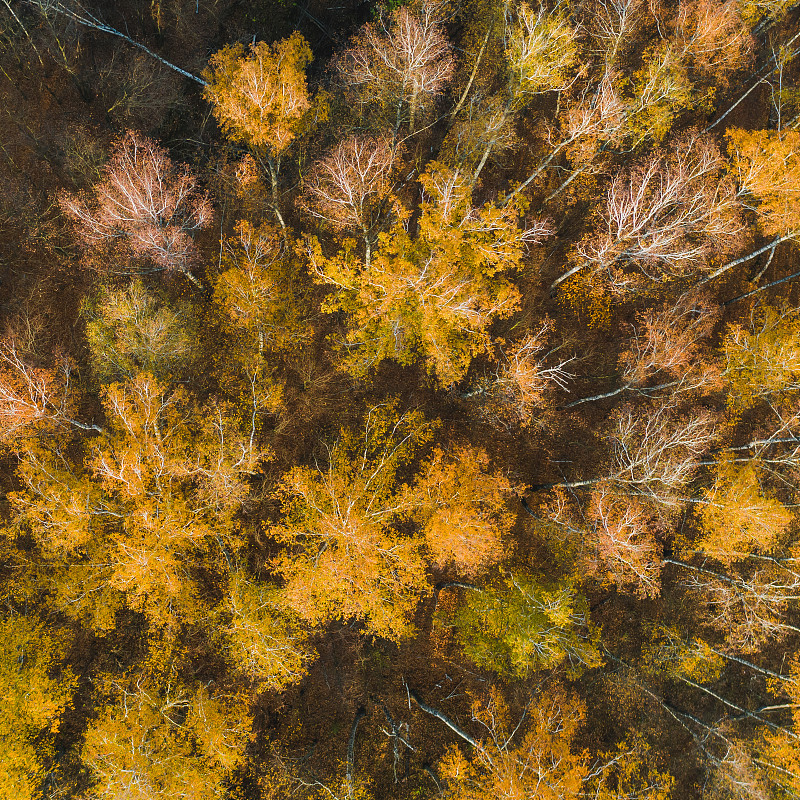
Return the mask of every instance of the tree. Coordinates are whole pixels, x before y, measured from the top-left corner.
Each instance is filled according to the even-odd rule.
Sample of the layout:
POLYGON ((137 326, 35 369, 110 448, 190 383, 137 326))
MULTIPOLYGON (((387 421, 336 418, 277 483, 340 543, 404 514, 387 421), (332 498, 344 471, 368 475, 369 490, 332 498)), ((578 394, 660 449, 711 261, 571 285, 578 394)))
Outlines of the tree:
POLYGON ((615 429, 610 436, 614 459, 609 478, 610 482, 631 492, 667 505, 675 504, 674 492, 684 487, 697 467, 699 457, 710 445, 715 435, 713 417, 707 412, 701 412, 684 419, 676 418, 663 407, 648 415, 643 415, 629 407, 617 414, 615 429))
POLYGON ((536 330, 527 334, 521 339, 512 343, 501 340, 497 342, 495 349, 497 364, 493 371, 481 377, 474 388, 462 395, 477 405, 480 414, 492 424, 503 427, 532 425, 535 421, 533 415, 536 410, 545 408, 550 399, 549 395, 552 390, 566 390, 570 381, 574 376, 566 369, 575 357, 559 355, 559 351, 567 345, 563 342, 550 347, 553 325, 551 320, 545 319, 536 330))
POLYGON ((287 606, 314 626, 335 620, 363 622, 366 633, 397 641, 411 633, 409 616, 427 587, 419 540, 394 529, 393 523, 411 510, 409 490, 398 484, 397 472, 409 462, 417 446, 428 440, 428 429, 420 413, 412 411, 397 415, 394 404, 373 407, 367 414, 363 433, 345 429, 327 449, 327 466, 294 467, 282 482, 284 522, 273 529, 273 535, 289 547, 289 552, 278 560, 277 568, 287 581, 282 594, 287 606))
POLYGON ((696 544, 698 548, 716 560, 728 565, 745 557, 753 552, 772 552, 777 545, 779 538, 793 520, 792 514, 780 501, 766 493, 759 479, 759 471, 756 464, 750 463, 739 465, 728 459, 723 458, 718 461, 714 483, 706 493, 700 512, 702 535, 696 544))
POLYGON ((631 326, 631 336, 618 361, 622 386, 616 389, 577 400, 564 405, 569 408, 588 402, 606 399, 628 392, 649 396, 659 396, 665 393, 669 399, 677 402, 680 396, 696 392, 704 394, 721 386, 720 369, 703 347, 703 341, 711 335, 719 317, 719 309, 704 298, 688 293, 662 309, 648 309, 638 314, 635 322, 631 326))
POLYGON ((0 341, 0 422, 2 426, 1 441, 13 442, 22 438, 26 431, 44 429, 50 424, 74 426, 86 430, 100 430, 94 426, 86 425, 70 417, 70 368, 67 361, 62 361, 61 370, 36 367, 26 362, 14 339, 0 341))
POLYGON ((278 691, 290 684, 299 681, 305 674, 306 664, 310 657, 302 628, 281 607, 279 592, 276 588, 256 581, 242 570, 231 573, 229 589, 224 603, 226 644, 232 663, 259 685, 264 685, 272 691, 278 691))
POLYGON ((731 325, 726 334, 723 345, 726 362, 726 368, 723 375, 728 391, 728 405, 739 412, 759 402, 793 394, 800 386, 800 314, 794 309, 765 308, 753 317, 749 331, 738 325, 731 325))
POLYGON ((585 708, 579 699, 558 685, 546 690, 528 704, 523 734, 516 738, 519 727, 512 724, 507 706, 497 690, 493 690, 486 707, 476 701, 472 710, 473 719, 485 728, 488 735, 478 742, 470 737, 473 748, 472 758, 466 758, 456 746, 450 746, 439 764, 441 774, 451 788, 454 800, 484 800, 501 797, 517 800, 564 800, 583 796, 583 786, 591 767, 586 752, 573 752, 574 739, 585 716, 585 708))
MULTIPOLYGON (((506 30, 506 44, 507 79, 504 101, 494 116, 487 142, 474 173, 473 181, 477 181, 490 155, 507 137, 506 127, 515 113, 523 109, 537 95, 551 91, 560 92, 567 88, 571 80, 570 73, 577 60, 576 32, 561 9, 550 10, 541 4, 535 10, 526 4, 522 4, 506 30)), ((531 182, 529 178, 512 195, 531 182)))
POLYGON ((800 147, 800 133, 793 131, 747 131, 733 127, 725 133, 733 163, 731 168, 739 186, 739 192, 745 199, 746 206, 756 213, 761 228, 765 234, 773 236, 793 235, 800 230, 800 215, 797 210, 800 197, 800 159, 797 154, 800 147))
POLYGON ((0 632, 4 645, 0 654, 0 691, 2 695, 0 711, 0 796, 5 800, 33 800, 41 795, 46 774, 42 757, 53 760, 52 731, 69 704, 76 681, 75 676, 61 665, 66 644, 33 617, 12 613, 0 622, 0 632), (60 675, 55 672, 60 667, 60 675))
POLYGON ((177 167, 162 148, 139 134, 129 131, 117 143, 111 158, 104 169, 102 182, 95 186, 91 196, 72 196, 64 193, 60 199, 61 208, 75 223, 81 240, 90 248, 107 247, 116 242, 127 242, 135 256, 145 259, 150 263, 150 271, 179 271, 199 285, 191 270, 199 255, 191 235, 209 226, 212 219, 212 209, 209 201, 198 189, 196 180, 187 167, 177 167))
POLYGON ((224 781, 226 774, 241 758, 248 734, 249 718, 238 709, 234 712, 233 698, 216 697, 204 688, 195 690, 170 682, 165 685, 143 676, 132 676, 128 685, 118 683, 114 688, 115 701, 90 726, 86 734, 82 755, 97 781, 96 796, 104 800, 158 800, 178 797, 184 800, 202 800, 225 797, 224 781))
POLYGON ((454 59, 440 17, 442 5, 425 0, 416 14, 405 5, 393 11, 388 18, 382 17, 378 25, 367 23, 354 38, 350 47, 336 59, 335 66, 346 86, 355 92, 362 106, 369 106, 376 102, 395 114, 394 131, 395 140, 403 120, 403 110, 407 107, 407 119, 410 131, 414 132, 417 114, 441 93, 454 72, 454 59))
POLYGON ((469 590, 462 607, 456 611, 452 623, 466 655, 479 666, 490 669, 505 678, 524 678, 532 671, 553 669, 563 664, 572 676, 603 663, 597 645, 598 631, 590 624, 586 602, 571 585, 554 583, 513 574, 489 588, 469 590))
POLYGON ((204 94, 225 133, 233 140, 245 143, 265 166, 270 176, 272 195, 272 208, 282 228, 287 229, 280 207, 278 191, 281 160, 290 145, 303 131, 311 128, 317 120, 327 118, 327 106, 324 94, 320 93, 312 100, 309 95, 305 71, 312 57, 309 45, 298 31, 289 37, 271 45, 264 42, 251 45, 248 56, 242 43, 225 47, 212 56, 204 76, 208 82, 204 94))
POLYGON ((502 273, 519 265, 526 248, 550 231, 547 223, 539 222, 524 230, 519 227, 517 210, 511 205, 500 208, 490 204, 476 210, 472 205, 470 188, 463 175, 434 162, 420 180, 425 193, 416 234, 400 219, 389 232, 379 235, 379 244, 369 267, 362 266, 348 246, 333 258, 325 258, 314 239, 308 244, 312 267, 320 281, 336 288, 327 302, 328 310, 341 309, 351 314, 352 328, 346 344, 352 371, 362 374, 385 357, 407 364, 420 357, 442 385, 450 385, 464 376, 472 357, 486 350, 490 342, 488 328, 493 320, 510 315, 520 302, 518 292, 502 273))
POLYGON ((800 595, 800 576, 792 569, 783 567, 778 559, 755 560, 755 569, 749 563, 743 575, 735 573, 727 574, 683 562, 665 559, 665 563, 674 563, 688 571, 683 583, 701 598, 708 612, 707 621, 725 634, 729 647, 746 652, 757 652, 765 642, 778 640, 800 629, 786 622, 784 618, 785 612, 800 595))
POLYGON ((362 234, 366 248, 365 262, 368 269, 371 264, 371 252, 375 235, 374 230, 379 221, 391 190, 390 175, 396 155, 387 137, 360 137, 354 135, 339 143, 326 158, 314 165, 305 184, 303 206, 309 213, 327 223, 336 230, 358 229, 362 234))
POLYGON ((462 447, 447 455, 438 448, 414 487, 416 513, 424 533, 428 549, 436 566, 443 569, 451 565, 461 574, 470 577, 477 575, 502 559, 504 551, 504 534, 512 525, 513 517, 508 507, 508 499, 513 489, 508 481, 497 474, 488 474, 488 456, 482 451, 469 447, 462 447))
POLYGON ((654 537, 659 522, 655 514, 637 499, 616 495, 601 485, 592 495, 588 516, 594 524, 592 531, 598 559, 606 570, 613 583, 620 587, 633 586, 636 594, 642 597, 654 597, 659 595, 662 552, 654 537))
POLYGON ((578 247, 579 264, 564 273, 553 283, 553 288, 585 267, 604 274, 615 292, 631 291, 639 287, 643 278, 649 283, 659 283, 691 275, 709 268, 712 257, 731 252, 738 246, 744 229, 739 217, 739 207, 734 186, 722 177, 723 159, 713 142, 696 135, 691 135, 672 149, 642 163, 615 178, 608 191, 600 225, 596 233, 584 237, 578 247), (625 268, 633 266, 638 274, 630 275, 625 268))
POLYGON ((64 611, 102 631, 113 627, 116 610, 125 605, 146 615, 155 629, 174 633, 182 620, 199 620, 203 607, 194 565, 201 560, 223 572, 228 551, 237 549, 240 535, 234 516, 249 492, 246 480, 266 454, 257 445, 252 420, 242 421, 221 403, 201 406, 182 390, 170 391, 145 372, 125 382, 105 386, 103 396, 108 425, 92 444, 85 468, 75 463, 58 440, 35 443, 25 451, 18 471, 24 487, 12 496, 16 528, 29 534, 49 557, 49 579, 64 611))
POLYGON ((191 311, 182 303, 171 309, 161 298, 148 292, 140 281, 135 281, 124 289, 103 291, 94 304, 86 304, 83 310, 87 319, 86 333, 91 353, 95 375, 101 382, 110 382, 124 378, 132 378, 141 372, 146 372, 161 380, 175 379, 185 367, 190 355, 191 311))
POLYGON ((309 45, 300 33, 295 32, 291 36, 272 45, 262 42, 251 45, 248 52, 243 44, 226 46, 212 56, 204 76, 209 81, 204 91, 222 128, 230 138, 256 148, 266 148, 277 158, 286 150, 296 136, 312 105, 308 92, 305 70, 312 57, 309 45))
POLYGON ((711 446, 715 436, 714 419, 709 412, 703 411, 687 417, 680 417, 668 406, 661 405, 648 414, 627 406, 615 414, 612 429, 606 438, 611 446, 612 462, 606 476, 544 485, 535 488, 573 488, 593 486, 602 483, 615 493, 626 494, 669 508, 679 504, 682 498, 675 494, 684 488, 699 465, 699 456, 711 446))
POLYGON ((225 359, 242 362, 237 365, 239 372, 251 374, 264 357, 266 350, 286 350, 307 338, 306 315, 302 307, 304 296, 299 275, 300 266, 295 253, 271 226, 264 224, 257 226, 243 220, 237 224, 236 235, 223 239, 220 262, 220 273, 214 286, 214 302, 218 307, 224 328, 232 328, 245 333, 250 345, 247 350, 256 349, 253 359, 242 353, 241 359, 235 357, 229 347, 225 359))

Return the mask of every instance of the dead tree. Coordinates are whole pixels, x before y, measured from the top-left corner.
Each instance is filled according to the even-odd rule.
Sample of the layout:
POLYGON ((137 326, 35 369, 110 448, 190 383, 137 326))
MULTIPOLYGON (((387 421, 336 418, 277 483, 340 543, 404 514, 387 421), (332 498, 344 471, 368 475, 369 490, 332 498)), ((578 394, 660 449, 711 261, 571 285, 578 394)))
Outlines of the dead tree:
POLYGON ((118 241, 126 242, 135 255, 148 260, 153 266, 152 271, 179 271, 197 285, 202 286, 190 269, 199 257, 192 235, 211 224, 212 206, 206 196, 200 192, 196 180, 187 167, 175 165, 164 149, 137 133, 129 131, 120 140, 99 184, 95 186, 92 198, 63 194, 60 199, 61 208, 75 222, 81 239, 90 247, 108 245, 118 241))

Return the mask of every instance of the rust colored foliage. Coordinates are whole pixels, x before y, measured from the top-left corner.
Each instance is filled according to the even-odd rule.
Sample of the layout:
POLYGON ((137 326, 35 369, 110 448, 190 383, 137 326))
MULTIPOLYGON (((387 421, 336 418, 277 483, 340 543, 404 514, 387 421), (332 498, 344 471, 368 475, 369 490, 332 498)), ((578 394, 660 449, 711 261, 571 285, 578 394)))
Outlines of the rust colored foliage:
POLYGON ((601 487, 592 494, 589 517, 594 523, 594 532, 597 557, 607 572, 610 580, 619 587, 633 586, 637 595, 644 597, 655 597, 660 591, 661 550, 652 533, 659 525, 655 515, 634 498, 616 496, 605 487, 601 487))
POLYGON ((473 706, 473 719, 488 731, 488 736, 476 744, 472 757, 468 759, 457 747, 451 746, 439 764, 442 775, 451 787, 453 800, 493 800, 500 797, 509 800, 567 800, 583 796, 584 783, 590 770, 586 753, 573 752, 573 743, 585 714, 585 708, 579 699, 558 685, 540 694, 527 708, 524 732, 517 733, 519 726, 512 726, 507 706, 495 689, 487 705, 476 702, 473 706))
POLYGON ((128 243, 134 255, 150 262, 155 270, 188 272, 200 256, 192 237, 198 231, 210 225, 213 214, 210 202, 198 188, 197 181, 186 166, 175 165, 164 149, 151 140, 129 130, 118 142, 111 158, 103 172, 103 179, 88 196, 61 195, 60 202, 62 209, 75 223, 81 240, 89 247, 99 247, 121 241, 128 243))
POLYGON ((673 397, 680 392, 700 391, 705 392, 721 388, 720 366, 703 349, 703 340, 710 336, 719 318, 719 308, 703 298, 684 295, 674 304, 662 310, 649 309, 639 314, 633 329, 631 345, 620 357, 620 367, 627 386, 643 387, 655 377, 659 388, 668 389, 673 397))
POLYGON ((415 491, 421 510, 427 547, 439 569, 452 564, 460 574, 474 577, 502 559, 504 550, 503 537, 514 521, 507 502, 512 489, 508 481, 499 475, 488 473, 488 457, 485 452, 464 446, 447 456, 438 448, 423 477, 417 484, 415 491))

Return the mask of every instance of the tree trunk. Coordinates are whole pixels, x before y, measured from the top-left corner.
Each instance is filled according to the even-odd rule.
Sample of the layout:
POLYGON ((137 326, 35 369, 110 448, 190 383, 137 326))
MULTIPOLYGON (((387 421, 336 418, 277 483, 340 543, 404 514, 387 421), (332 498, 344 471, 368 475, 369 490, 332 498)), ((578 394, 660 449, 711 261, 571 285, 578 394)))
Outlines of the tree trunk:
POLYGON ((353 778, 356 734, 358 726, 360 721, 366 714, 364 707, 360 707, 356 713, 348 741, 346 774, 348 798, 352 798, 354 791, 353 778))
POLYGON ((438 719, 442 722, 461 738, 477 749, 482 749, 481 744, 441 712, 425 704, 414 690, 409 689, 409 695, 423 711, 438 719))

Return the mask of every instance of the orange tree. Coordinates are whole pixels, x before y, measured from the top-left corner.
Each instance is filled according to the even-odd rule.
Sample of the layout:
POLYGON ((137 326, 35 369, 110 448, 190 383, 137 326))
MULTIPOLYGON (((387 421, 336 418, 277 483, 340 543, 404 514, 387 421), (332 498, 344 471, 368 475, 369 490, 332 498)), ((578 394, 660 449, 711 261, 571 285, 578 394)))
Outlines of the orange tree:
POLYGON ((278 568, 287 581, 283 593, 285 604, 311 624, 323 624, 333 620, 360 620, 368 633, 397 641, 410 632, 409 616, 426 587, 425 570, 419 537, 403 535, 393 524, 413 506, 411 493, 398 477, 398 471, 408 464, 417 446, 427 441, 430 429, 419 412, 410 411, 398 416, 394 404, 384 404, 368 411, 363 431, 344 430, 327 449, 326 464, 295 468, 286 475, 281 488, 285 522, 272 530, 277 539, 288 546, 288 552, 278 560, 278 568))
POLYGON ((520 267, 527 246, 537 241, 548 229, 542 222, 529 229, 519 227, 518 209, 511 204, 501 208, 490 203, 478 209, 472 206, 470 186, 461 173, 433 162, 420 180, 424 192, 420 217, 416 232, 411 228, 406 211, 387 233, 382 234, 370 263, 365 266, 356 256, 351 242, 336 255, 327 259, 315 238, 309 241, 309 255, 318 280, 335 288, 327 302, 327 310, 347 312, 352 324, 345 344, 349 369, 361 375, 386 357, 407 365, 420 358, 442 386, 460 381, 474 356, 486 351, 491 341, 488 329, 493 320, 510 316, 517 308, 521 297, 505 273, 520 267))

